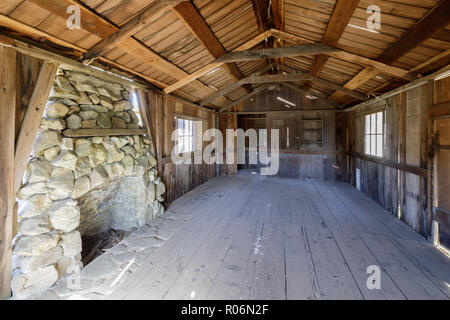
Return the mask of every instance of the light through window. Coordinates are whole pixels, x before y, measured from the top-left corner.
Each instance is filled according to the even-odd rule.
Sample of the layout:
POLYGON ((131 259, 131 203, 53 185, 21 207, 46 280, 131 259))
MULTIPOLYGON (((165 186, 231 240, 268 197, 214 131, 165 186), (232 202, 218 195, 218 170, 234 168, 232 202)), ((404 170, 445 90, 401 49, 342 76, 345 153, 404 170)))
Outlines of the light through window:
POLYGON ((177 118, 178 140, 178 152, 179 154, 183 153, 192 152, 194 151, 194 132, 195 134, 194 125, 194 121, 181 118, 177 118))
POLYGON ((384 112, 379 112, 371 114, 365 116, 365 153, 369 155, 381 157, 383 156, 384 140, 384 112))

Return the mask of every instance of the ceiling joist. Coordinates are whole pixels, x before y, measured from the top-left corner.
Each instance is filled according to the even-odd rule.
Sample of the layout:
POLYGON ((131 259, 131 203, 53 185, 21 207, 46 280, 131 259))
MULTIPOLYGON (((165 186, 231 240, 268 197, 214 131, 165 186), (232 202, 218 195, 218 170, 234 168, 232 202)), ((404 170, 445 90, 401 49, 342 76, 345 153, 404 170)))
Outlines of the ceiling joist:
MULTIPOLYGON (((104 39, 117 32, 119 28, 110 23, 92 11, 86 8, 74 0, 31 0, 40 7, 60 17, 67 18, 67 7, 73 5, 77 6, 80 10, 83 18, 81 19, 81 28, 104 39)), ((134 38, 130 37, 122 40, 117 46, 141 61, 177 79, 182 79, 190 75, 180 68, 134 38)), ((190 85, 197 90, 210 95, 214 90, 199 81, 193 81, 190 85)), ((224 103, 229 103, 228 99, 222 98, 224 103)))
POLYGON ((164 92, 169 93, 174 91, 184 86, 228 62, 246 61, 258 59, 272 58, 293 56, 318 54, 322 53, 339 59, 377 70, 378 73, 384 73, 412 81, 418 77, 414 72, 393 66, 345 51, 308 40, 298 36, 274 29, 270 29, 249 41, 249 45, 245 47, 252 47, 259 43, 268 37, 272 36, 278 39, 293 43, 301 44, 300 45, 291 47, 282 47, 271 49, 262 49, 243 52, 246 49, 242 46, 227 54, 183 79, 164 89, 164 92))
POLYGON ((274 74, 262 75, 266 72, 270 71, 273 68, 270 66, 266 66, 250 76, 243 79, 233 84, 213 95, 209 97, 199 105, 201 106, 205 105, 230 92, 245 84, 252 84, 279 83, 290 82, 309 81, 316 82, 331 89, 338 90, 363 101, 368 100, 368 98, 361 93, 347 89, 327 80, 321 79, 308 74, 296 71, 297 72, 291 73, 274 74))
MULTIPOLYGON (((205 66, 194 72, 188 76, 173 84, 164 89, 164 93, 170 93, 186 85, 195 80, 216 69, 222 66, 224 63, 219 63, 213 62, 205 66)), ((251 39, 242 45, 232 51, 235 52, 244 51, 254 47, 266 39, 271 36, 270 30, 265 31, 267 32, 262 33, 251 39)))
MULTIPOLYGON (((326 29, 321 43, 333 47, 337 45, 345 30, 350 20, 360 1, 361 0, 337 0, 332 14, 326 29)), ((312 66, 310 70, 310 74, 317 77, 325 65, 329 58, 329 56, 323 55, 317 55, 314 59, 312 66)))
POLYGON ((160 17, 165 13, 173 8, 178 3, 185 0, 180 0, 171 2, 163 1, 157 1, 153 3, 132 19, 120 27, 120 29, 101 41, 86 52, 83 58, 84 62, 89 62, 105 54, 109 50, 122 43, 125 39, 129 38, 160 17))
POLYGON ((272 70, 272 66, 268 65, 267 66, 262 68, 248 77, 241 80, 232 84, 220 91, 210 96, 200 103, 200 106, 204 106, 210 103, 211 103, 220 97, 225 95, 240 87, 245 85, 249 83, 247 82, 249 78, 258 76, 263 74, 271 70, 272 70))
MULTIPOLYGON (((174 6, 173 10, 189 29, 194 36, 200 41, 208 52, 216 59, 221 57, 227 53, 224 47, 213 33, 208 25, 192 2, 186 1, 174 6)), ((245 78, 237 66, 233 63, 230 63, 223 66, 233 78, 237 80, 245 78)))
MULTIPOLYGON (((418 46, 424 41, 430 37, 436 32, 447 26, 449 22, 450 12, 450 0, 441 0, 425 17, 405 33, 402 38, 396 42, 381 55, 376 61, 389 64, 394 62, 404 55, 418 46)), ((346 88, 353 90, 380 73, 375 70, 368 70, 363 70, 345 85, 346 88)), ((333 100, 338 100, 343 97, 343 93, 337 92, 329 97, 333 100)))
POLYGON ((223 112, 231 108, 237 104, 245 100, 250 98, 260 92, 261 92, 269 87, 272 84, 264 84, 257 87, 251 92, 243 96, 237 100, 232 102, 232 103, 220 109, 219 112, 223 112))

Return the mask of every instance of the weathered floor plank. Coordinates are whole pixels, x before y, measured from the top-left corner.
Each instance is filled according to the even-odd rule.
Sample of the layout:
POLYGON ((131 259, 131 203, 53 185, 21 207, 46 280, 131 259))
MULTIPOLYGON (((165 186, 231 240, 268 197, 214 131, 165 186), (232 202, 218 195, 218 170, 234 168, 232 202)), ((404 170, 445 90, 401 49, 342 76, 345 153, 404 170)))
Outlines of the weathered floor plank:
MULTIPOLYGON (((104 293, 96 291, 77 294, 85 298, 99 297, 110 299, 363 299, 448 299, 450 295, 450 260, 414 231, 349 185, 331 182, 305 181, 253 175, 245 171, 234 177, 220 177, 208 182, 186 194, 171 205, 164 217, 156 219, 148 226, 130 236, 135 242, 145 238, 147 233, 159 232, 165 240, 161 246, 148 251, 125 279, 104 293), (381 290, 372 290, 367 287, 367 268, 374 265, 379 266, 381 273, 381 290)), ((94 262, 107 265, 106 254, 94 262)))

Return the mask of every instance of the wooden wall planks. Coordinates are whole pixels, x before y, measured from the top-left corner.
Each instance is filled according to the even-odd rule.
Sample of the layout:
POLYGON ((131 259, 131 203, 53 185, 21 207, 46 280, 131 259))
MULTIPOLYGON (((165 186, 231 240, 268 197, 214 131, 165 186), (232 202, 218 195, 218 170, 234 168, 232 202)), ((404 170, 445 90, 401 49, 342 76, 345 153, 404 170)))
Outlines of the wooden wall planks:
MULTIPOLYGON (((271 129, 278 129, 280 134, 279 148, 281 149, 280 160, 279 176, 301 179, 335 180, 339 177, 346 177, 345 155, 339 155, 336 151, 345 151, 345 135, 342 137, 342 130, 345 130, 345 120, 343 123, 341 115, 337 124, 338 115, 330 106, 318 100, 310 100, 303 94, 281 85, 277 85, 256 95, 250 100, 243 101, 242 111, 250 113, 260 112, 265 118, 255 120, 255 114, 239 115, 239 124, 244 131, 250 128, 259 129, 268 129, 268 136, 271 129), (302 119, 323 119, 323 144, 315 143, 303 143, 302 119), (288 101, 293 105, 287 107, 286 103, 278 99, 278 97, 288 101), (340 133, 336 136, 336 125, 339 126, 340 133)), ((314 137, 319 137, 321 133, 316 134, 312 131, 308 133, 314 137)))
POLYGON ((432 168, 428 157, 429 149, 430 122, 428 118, 428 111, 432 105, 445 103, 450 101, 447 91, 450 84, 450 78, 439 81, 427 83, 414 89, 399 94, 387 99, 386 103, 380 102, 373 105, 369 108, 359 109, 348 114, 348 136, 349 142, 348 151, 358 154, 364 154, 364 114, 385 110, 386 116, 384 157, 378 161, 371 160, 364 156, 349 155, 349 182, 356 187, 356 170, 360 169, 361 179, 361 190, 377 202, 424 236, 430 236, 431 194, 430 190, 435 186, 435 181, 429 186, 432 168), (385 163, 381 160, 390 161, 399 165, 393 166, 385 163))
POLYGON ((147 99, 149 107, 150 128, 155 144, 158 167, 167 189, 166 199, 169 203, 198 186, 211 179, 216 175, 215 165, 199 164, 174 164, 170 159, 174 143, 171 139, 172 132, 176 129, 176 116, 185 116, 188 118, 197 118, 203 120, 203 132, 208 129, 216 127, 215 113, 199 109, 189 105, 185 105, 169 97, 160 95, 153 92, 147 92, 147 99))

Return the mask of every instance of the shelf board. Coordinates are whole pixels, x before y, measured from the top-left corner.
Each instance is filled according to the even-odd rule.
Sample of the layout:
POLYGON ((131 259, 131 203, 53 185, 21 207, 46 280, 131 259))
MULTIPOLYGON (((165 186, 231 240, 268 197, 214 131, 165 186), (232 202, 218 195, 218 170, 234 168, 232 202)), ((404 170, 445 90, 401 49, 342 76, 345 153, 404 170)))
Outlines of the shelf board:
POLYGON ((85 137, 106 136, 113 136, 144 135, 148 134, 147 129, 67 129, 63 131, 63 136, 68 137, 74 138, 79 137, 85 137))

